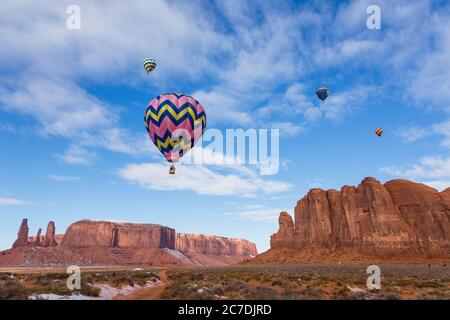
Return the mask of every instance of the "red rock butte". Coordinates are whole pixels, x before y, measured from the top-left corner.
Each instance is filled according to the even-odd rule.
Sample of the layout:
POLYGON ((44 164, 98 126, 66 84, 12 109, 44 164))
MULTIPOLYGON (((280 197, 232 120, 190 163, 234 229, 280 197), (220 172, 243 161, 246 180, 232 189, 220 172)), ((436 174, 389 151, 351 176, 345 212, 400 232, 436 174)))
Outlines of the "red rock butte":
POLYGON ((299 263, 304 262, 355 263, 362 262, 411 263, 450 262, 450 187, 441 193, 426 185, 406 180, 393 180, 383 184, 371 177, 367 177, 357 186, 344 186, 340 191, 334 190, 311 189, 307 195, 297 202, 294 212, 294 220, 287 212, 282 212, 279 217, 279 231, 271 236, 271 249, 257 256, 252 263, 299 263))
POLYGON ((117 222, 84 220, 76 222, 70 225, 64 235, 55 235, 55 225, 53 221, 48 224, 46 236, 42 236, 40 227, 35 237, 29 237, 28 219, 24 219, 19 229, 18 236, 11 249, 0 252, 0 266, 39 266, 76 264, 81 265, 139 265, 162 266, 211 265, 224 265, 236 263, 253 258, 257 253, 255 244, 246 240, 221 237, 189 234, 177 234, 175 229, 155 224, 121 223, 117 222))

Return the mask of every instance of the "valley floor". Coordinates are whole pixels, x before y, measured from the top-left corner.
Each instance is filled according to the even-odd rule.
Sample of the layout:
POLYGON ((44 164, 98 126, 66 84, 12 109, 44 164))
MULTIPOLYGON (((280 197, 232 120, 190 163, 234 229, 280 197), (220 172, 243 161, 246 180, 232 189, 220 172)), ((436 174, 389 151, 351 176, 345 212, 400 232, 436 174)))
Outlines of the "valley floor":
POLYGON ((62 268, 30 268, 0 269, 0 299, 110 299, 143 300, 166 299, 241 299, 245 300, 264 299, 314 300, 321 299, 359 299, 363 300, 386 299, 450 299, 450 267, 446 265, 381 265, 381 290, 367 290, 367 265, 321 264, 294 264, 292 265, 241 265, 222 267, 202 267, 169 269, 95 266, 82 269, 82 289, 72 292, 67 289, 66 282, 68 276, 62 268))

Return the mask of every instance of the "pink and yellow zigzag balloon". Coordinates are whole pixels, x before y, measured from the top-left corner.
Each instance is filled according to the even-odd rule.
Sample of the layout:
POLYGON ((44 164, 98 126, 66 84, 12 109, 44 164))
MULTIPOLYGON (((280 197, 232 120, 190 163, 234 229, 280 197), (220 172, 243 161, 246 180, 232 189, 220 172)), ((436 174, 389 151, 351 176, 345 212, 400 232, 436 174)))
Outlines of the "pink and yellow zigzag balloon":
POLYGON ((171 93, 167 93, 154 98, 149 104, 146 110, 144 119, 146 128, 150 138, 152 141, 169 162, 176 162, 188 151, 195 145, 205 130, 206 124, 206 115, 202 106, 197 100, 190 96, 182 94, 171 93))

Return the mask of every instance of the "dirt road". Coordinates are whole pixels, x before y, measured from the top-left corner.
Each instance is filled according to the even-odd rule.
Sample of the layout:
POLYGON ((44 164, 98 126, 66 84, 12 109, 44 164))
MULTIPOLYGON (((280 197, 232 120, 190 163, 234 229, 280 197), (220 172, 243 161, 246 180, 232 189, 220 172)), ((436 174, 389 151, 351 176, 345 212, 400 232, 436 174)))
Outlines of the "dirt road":
POLYGON ((169 281, 167 275, 167 270, 163 270, 159 272, 161 284, 155 287, 145 288, 139 289, 130 293, 126 295, 119 295, 114 298, 114 300, 159 300, 162 293, 167 286, 169 281))

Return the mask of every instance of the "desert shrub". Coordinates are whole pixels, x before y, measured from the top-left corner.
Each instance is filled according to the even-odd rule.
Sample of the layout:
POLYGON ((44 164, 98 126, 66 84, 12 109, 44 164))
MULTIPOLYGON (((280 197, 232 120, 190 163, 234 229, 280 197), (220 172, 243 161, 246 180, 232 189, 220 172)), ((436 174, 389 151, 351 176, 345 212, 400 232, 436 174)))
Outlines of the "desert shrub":
POLYGON ((415 280, 414 285, 415 287, 420 288, 438 288, 442 286, 442 282, 441 284, 438 280, 415 280))
POLYGON ((283 281, 280 279, 275 279, 272 281, 272 285, 275 286, 283 286, 283 281))
POLYGON ((309 300, 316 300, 323 299, 325 295, 326 294, 324 290, 320 288, 309 287, 302 291, 301 294, 302 299, 309 300))
POLYGON ((54 281, 51 281, 47 288, 42 290, 42 291, 46 291, 46 293, 51 293, 59 295, 69 295, 72 293, 71 292, 67 287, 66 281, 56 280, 52 280, 54 281))
POLYGON ((334 299, 348 299, 351 293, 349 289, 345 286, 339 286, 339 288, 334 291, 333 296, 334 299))
POLYGON ((188 283, 184 283, 176 281, 173 281, 163 292, 161 296, 164 299, 190 299, 194 294, 197 289, 197 287, 193 285, 188 283))
POLYGON ((395 280, 393 283, 394 285, 402 287, 412 286, 415 285, 415 281, 418 281, 416 280, 415 280, 407 278, 402 278, 395 280))
POLYGON ((79 293, 86 296, 97 297, 100 295, 101 291, 101 289, 97 287, 91 285, 86 282, 84 283, 82 283, 81 290, 80 289, 79 293))
POLYGON ((427 293, 427 295, 431 296, 442 297, 447 297, 448 295, 449 294, 443 291, 437 290, 432 290, 427 293))
POLYGON ((8 280, 1 283, 0 284, 0 300, 24 300, 28 299, 28 291, 25 286, 18 282, 14 280, 8 280))
POLYGON ((248 287, 247 283, 246 283, 242 281, 237 281, 233 280, 227 283, 223 286, 223 290, 226 292, 238 292, 248 287))
POLYGON ((9 273, 4 273, 0 274, 0 280, 6 281, 9 280, 14 279, 13 275, 9 273))
POLYGON ((277 291, 271 288, 266 287, 262 286, 258 286, 254 287, 247 287, 240 291, 239 293, 241 297, 242 298, 248 300, 272 300, 279 299, 277 292, 277 291))
POLYGON ((214 294, 219 296, 223 296, 225 293, 224 288, 223 290, 222 286, 218 285, 220 286, 217 286, 213 288, 214 294))
POLYGON ((326 284, 327 282, 328 281, 322 278, 317 278, 319 279, 314 280, 313 285, 316 286, 322 286, 326 284))
POLYGON ((303 281, 309 281, 313 279, 314 278, 310 275, 303 275, 299 278, 303 281))
POLYGON ((129 277, 125 275, 120 275, 116 274, 113 278, 108 280, 108 284, 109 283, 114 287, 119 288, 128 285, 133 287, 134 285, 134 281, 129 277))
POLYGON ((402 300, 401 296, 395 293, 391 292, 383 292, 377 295, 377 299, 388 300, 402 300))

